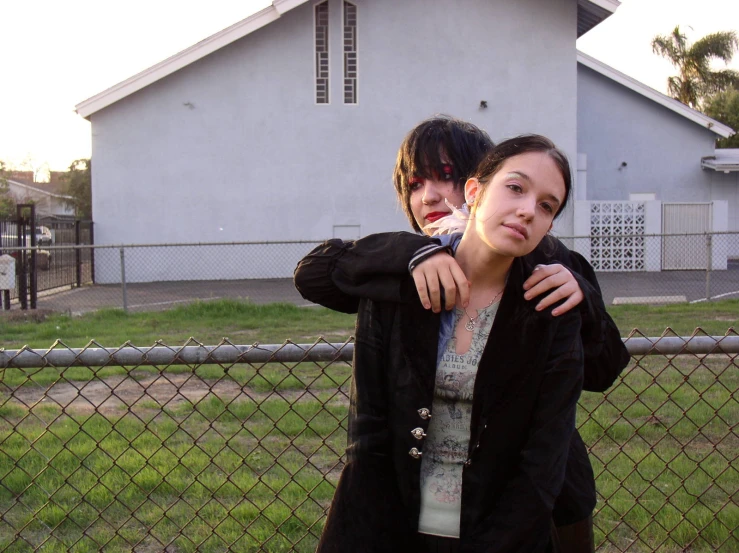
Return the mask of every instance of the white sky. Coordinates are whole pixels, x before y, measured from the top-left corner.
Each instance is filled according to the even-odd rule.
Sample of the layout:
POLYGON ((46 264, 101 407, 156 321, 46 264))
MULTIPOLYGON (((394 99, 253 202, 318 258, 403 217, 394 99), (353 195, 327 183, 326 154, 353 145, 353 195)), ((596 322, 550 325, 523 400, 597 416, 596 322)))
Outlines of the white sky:
MULTIPOLYGON (((0 0, 0 46, 3 87, 0 107, 0 159, 18 165, 27 159, 35 168, 46 162, 53 170, 66 170, 72 160, 90 155, 90 124, 73 111, 76 104, 269 5, 272 0, 212 0, 197 3, 178 0, 129 0, 115 3, 103 0, 0 0)), ((624 0, 616 13, 578 41, 578 49, 664 93, 666 77, 674 72, 671 65, 651 52, 650 41, 655 34, 667 34, 679 24, 693 40, 719 30, 739 30, 739 0, 624 0)), ((730 66, 739 70, 738 54, 730 66)))

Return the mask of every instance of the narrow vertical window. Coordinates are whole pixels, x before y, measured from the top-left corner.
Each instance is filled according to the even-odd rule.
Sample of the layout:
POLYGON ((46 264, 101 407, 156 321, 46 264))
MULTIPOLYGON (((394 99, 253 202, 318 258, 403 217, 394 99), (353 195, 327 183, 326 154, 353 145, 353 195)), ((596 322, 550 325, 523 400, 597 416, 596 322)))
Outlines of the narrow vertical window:
POLYGON ((357 6, 347 1, 343 1, 343 28, 344 84, 344 104, 357 104, 357 6))
POLYGON ((328 0, 326 0, 314 6, 315 22, 315 63, 316 85, 316 103, 321 104, 329 104, 329 17, 328 0))

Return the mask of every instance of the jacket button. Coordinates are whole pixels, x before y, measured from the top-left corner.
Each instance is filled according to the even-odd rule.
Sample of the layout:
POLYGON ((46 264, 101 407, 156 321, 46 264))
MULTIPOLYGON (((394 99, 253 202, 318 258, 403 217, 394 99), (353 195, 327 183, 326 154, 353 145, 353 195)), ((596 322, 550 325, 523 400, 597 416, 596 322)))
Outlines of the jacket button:
POLYGON ((431 418, 431 414, 429 409, 427 408, 422 408, 417 410, 420 417, 424 420, 427 420, 431 418))
POLYGON ((422 454, 423 453, 416 448, 414 447, 410 449, 409 454, 409 455, 415 459, 417 459, 421 458, 422 454))
POLYGON ((412 430, 411 432, 412 436, 418 440, 420 440, 427 436, 426 435, 422 428, 419 427, 412 430))

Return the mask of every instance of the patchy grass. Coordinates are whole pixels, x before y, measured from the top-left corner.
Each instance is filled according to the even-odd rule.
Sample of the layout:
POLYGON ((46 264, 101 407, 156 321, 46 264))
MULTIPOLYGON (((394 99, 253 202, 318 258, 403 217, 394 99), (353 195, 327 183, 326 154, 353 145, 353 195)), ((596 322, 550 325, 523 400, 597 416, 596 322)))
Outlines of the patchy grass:
POLYGON ((707 302, 692 304, 673 304, 661 306, 639 305, 629 305, 609 306, 608 311, 621 330, 622 336, 626 336, 633 329, 637 329, 646 336, 660 336, 669 326, 677 335, 691 335, 698 327, 710 335, 724 335, 729 328, 739 328, 739 300, 732 299, 713 302, 707 302))
MULTIPOLYGON (((200 393, 182 384, 179 395, 158 394, 153 387, 139 399, 126 399, 120 386, 114 387, 125 400, 115 408, 95 411, 55 402, 54 389, 25 404, 10 397, 4 387, 0 418, 0 550, 24 550, 15 530, 31 545, 54 551, 97 551, 164 550, 167 545, 179 551, 255 550, 313 552, 341 467, 345 438, 350 366, 341 363, 324 366, 301 364, 271 364, 212 374, 184 366, 179 373, 161 372, 160 379, 201 377, 200 393)), ((582 435, 590 448, 600 496, 595 518, 596 540, 604 551, 736 551, 739 543, 734 533, 739 524, 735 499, 739 476, 736 466, 739 443, 733 424, 739 417, 739 374, 728 356, 684 356, 668 359, 656 356, 635 359, 618 385, 607 394, 585 394, 580 402, 579 422, 582 435)), ((138 369, 129 372, 130 379, 139 381, 148 374, 138 369)))
MULTIPOLYGON (((92 341, 107 347, 115 347, 128 342, 141 346, 153 345, 158 339, 169 345, 185 344, 191 337, 204 344, 216 344, 225 338, 236 344, 263 343, 283 343, 286 339, 304 343, 311 342, 323 335, 328 341, 343 342, 352 335, 354 328, 354 316, 335 312, 322 308, 300 308, 290 304, 258 305, 236 300, 218 300, 210 302, 198 302, 159 312, 127 313, 116 309, 108 309, 76 317, 46 314, 42 317, 0 317, 0 348, 13 349, 27 345, 33 348, 48 348, 58 339, 70 347, 83 347, 92 341)), ((691 335, 698 326, 711 335, 724 335, 729 328, 739 326, 739 300, 725 300, 717 302, 660 306, 633 305, 609 306, 609 311, 625 337, 635 327, 646 336, 660 336, 668 326, 679 335, 691 335)))
POLYGON ((83 347, 92 341, 107 347, 115 347, 128 342, 141 346, 153 345, 158 339, 169 345, 185 344, 192 336, 204 344, 214 344, 226 339, 238 344, 263 343, 281 343, 288 339, 298 342, 313 342, 321 335, 332 341, 343 342, 353 333, 355 317, 321 308, 301 308, 291 304, 274 304, 262 305, 236 300, 217 300, 209 302, 198 302, 159 312, 126 313, 117 309, 106 309, 76 317, 65 315, 48 315, 42 320, 12 320, 0 316, 1 348, 14 349, 27 345, 33 348, 47 348, 58 339, 70 347, 83 347))
MULTIPOLYGON (((338 475, 345 442, 346 395, 351 368, 344 364, 297 364, 198 366, 5 369, 0 385, 0 551, 92 551, 224 551, 314 551, 338 475), (123 384, 171 379, 181 391, 173 397, 156 393, 152 386, 138 399, 123 399, 117 406, 95 409, 54 401, 54 391, 60 383, 75 391, 83 382, 105 382, 101 393, 122 394, 123 384), (217 387, 228 381, 236 391, 230 395, 217 387), (26 401, 16 399, 22 390, 26 401)), ((597 542, 601 551, 739 551, 737 498, 739 441, 734 422, 739 419, 739 371, 727 355, 670 357, 652 356, 634 359, 619 385, 607 394, 583 394, 578 418, 582 435, 590 448, 600 496, 595 518, 597 542)), ((68 347, 83 347, 92 340, 103 346, 168 344, 185 344, 191 336, 211 346, 228 337, 233 343, 313 342, 319 336, 341 343, 353 333, 354 317, 321 309, 279 304, 266 306, 225 300, 184 305, 169 311, 127 314, 112 309, 73 318, 59 315, 11 320, 0 316, 0 335, 7 350, 23 346, 46 349, 58 338, 68 347)), ((625 336, 635 327, 648 336, 660 336, 668 326, 681 336, 701 327, 707 334, 722 335, 738 323, 739 300, 663 306, 611 306, 609 310, 625 336)))

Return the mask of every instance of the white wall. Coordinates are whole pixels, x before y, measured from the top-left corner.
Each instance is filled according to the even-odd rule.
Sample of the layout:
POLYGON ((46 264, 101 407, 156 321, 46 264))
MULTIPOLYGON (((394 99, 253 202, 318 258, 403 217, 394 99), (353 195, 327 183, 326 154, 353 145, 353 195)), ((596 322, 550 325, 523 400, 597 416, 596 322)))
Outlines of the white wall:
POLYGON ((645 97, 582 65, 578 65, 578 151, 587 155, 588 171, 588 200, 628 200, 631 193, 655 193, 657 200, 667 202, 700 202, 711 201, 711 174, 701 169, 701 157, 713 154, 716 134, 645 97))
MULTIPOLYGON (((469 0, 459 3, 446 0, 358 0, 359 14, 358 42, 359 62, 358 105, 343 105, 341 70, 341 1, 331 0, 331 105, 314 104, 313 18, 311 2, 296 8, 275 22, 91 116, 93 140, 93 209, 96 219, 97 244, 169 242, 322 239, 333 236, 335 226, 358 226, 361 234, 409 227, 397 205, 390 178, 397 148, 406 133, 421 120, 439 112, 470 120, 488 131, 495 140, 529 131, 548 135, 574 159, 576 152, 576 2, 569 0, 469 0), (487 101, 488 109, 479 109, 481 99, 487 101)), ((572 231, 572 212, 564 214, 560 230, 572 231)), ((102 281, 120 278, 101 269, 96 272, 102 281)), ((141 280, 166 278, 153 273, 140 275, 141 280)))

